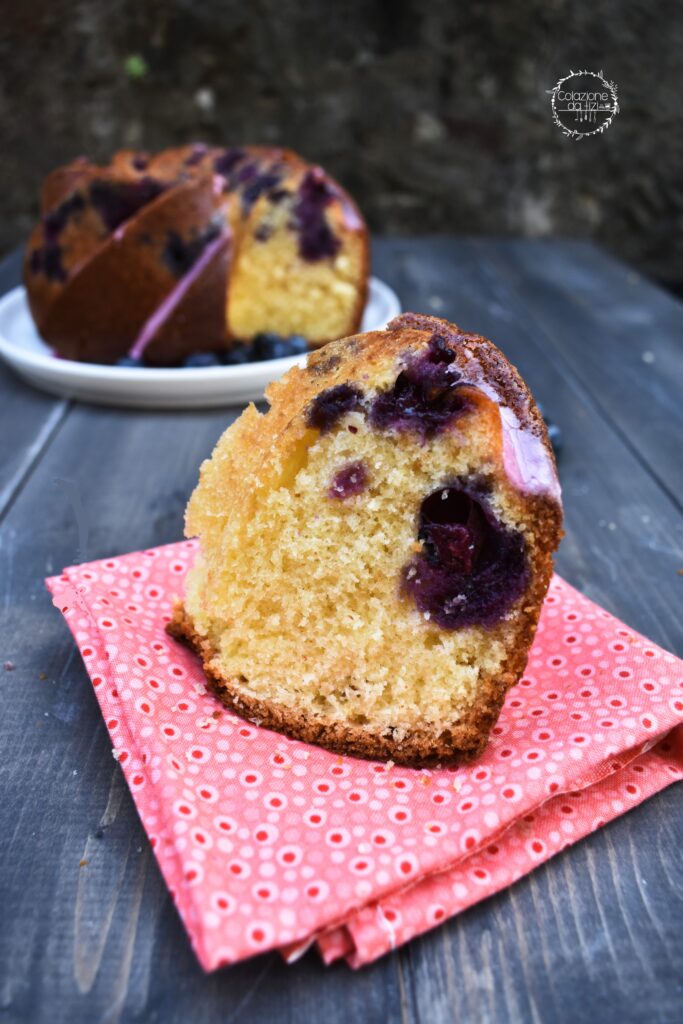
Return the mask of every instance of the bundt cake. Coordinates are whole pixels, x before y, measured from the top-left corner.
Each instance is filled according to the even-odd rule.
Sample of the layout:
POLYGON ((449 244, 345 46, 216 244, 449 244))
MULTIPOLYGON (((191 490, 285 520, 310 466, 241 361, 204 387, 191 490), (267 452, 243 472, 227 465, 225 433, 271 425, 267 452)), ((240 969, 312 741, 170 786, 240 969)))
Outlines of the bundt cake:
POLYGON ((288 150, 255 146, 219 149, 199 144, 165 151, 154 157, 128 151, 118 152, 107 167, 99 167, 82 158, 49 174, 42 191, 42 218, 29 239, 23 272, 30 308, 41 336, 61 357, 109 364, 128 356, 151 365, 177 365, 189 352, 224 350, 236 341, 248 343, 263 333, 304 336, 314 348, 358 329, 366 299, 369 263, 367 230, 355 202, 325 172, 288 150))
POLYGON ((199 537, 200 551, 168 631, 198 651, 212 689, 230 708, 263 725, 343 753, 420 766, 469 759, 481 753, 508 691, 522 675, 552 571, 552 556, 561 536, 562 511, 555 463, 542 418, 522 378, 491 342, 437 318, 405 313, 383 330, 341 340, 310 356, 306 369, 296 368, 268 389, 269 411, 262 416, 252 404, 221 438, 187 507, 186 534, 199 537))

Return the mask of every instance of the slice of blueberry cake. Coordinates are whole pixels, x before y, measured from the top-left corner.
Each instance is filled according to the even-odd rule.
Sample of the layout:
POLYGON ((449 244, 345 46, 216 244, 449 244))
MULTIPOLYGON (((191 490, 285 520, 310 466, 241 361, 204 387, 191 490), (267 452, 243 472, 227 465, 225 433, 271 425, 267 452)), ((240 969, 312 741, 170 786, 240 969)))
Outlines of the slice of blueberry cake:
POLYGON ((30 308, 40 334, 61 356, 85 361, 110 363, 129 358, 152 365, 176 365, 193 352, 225 352, 241 342, 240 351, 265 335, 304 337, 314 348, 358 328, 366 301, 369 266, 367 229, 351 197, 319 167, 312 166, 288 149, 250 146, 224 149, 198 144, 164 151, 156 156, 120 150, 106 167, 97 166, 82 158, 52 172, 42 185, 42 217, 27 245, 24 273, 30 308))
POLYGON ((552 570, 552 555, 561 537, 562 512, 556 466, 543 421, 523 380, 493 343, 442 320, 406 313, 383 330, 332 343, 269 389, 270 410, 263 416, 253 405, 227 430, 204 466, 187 511, 187 535, 199 537, 200 552, 168 631, 190 643, 201 657, 210 686, 228 706, 264 725, 344 753, 421 766, 472 758, 481 753, 507 693, 523 672, 552 570))

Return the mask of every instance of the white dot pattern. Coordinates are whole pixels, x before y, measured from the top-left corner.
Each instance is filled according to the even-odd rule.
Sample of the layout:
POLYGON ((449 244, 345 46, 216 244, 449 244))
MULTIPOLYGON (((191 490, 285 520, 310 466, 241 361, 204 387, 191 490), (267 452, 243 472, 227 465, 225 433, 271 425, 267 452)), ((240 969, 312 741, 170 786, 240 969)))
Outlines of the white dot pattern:
POLYGON ((276 947, 293 960, 315 937, 326 963, 342 956, 358 967, 517 880, 549 857, 683 775, 683 663, 622 624, 555 576, 524 677, 510 694, 485 754, 476 764, 460 769, 417 770, 341 757, 254 726, 226 710, 206 691, 203 673, 195 657, 163 632, 196 551, 195 541, 182 543, 71 568, 47 584, 81 651, 121 765, 163 873, 202 965, 209 970, 276 947))

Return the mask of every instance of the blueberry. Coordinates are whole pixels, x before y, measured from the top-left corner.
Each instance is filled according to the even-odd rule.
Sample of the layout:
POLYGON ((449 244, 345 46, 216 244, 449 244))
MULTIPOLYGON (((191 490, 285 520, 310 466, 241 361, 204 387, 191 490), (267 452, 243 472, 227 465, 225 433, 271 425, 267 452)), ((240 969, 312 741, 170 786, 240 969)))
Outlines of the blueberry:
POLYGON ((406 353, 402 360, 404 368, 399 374, 393 386, 378 393, 370 410, 371 423, 377 429, 416 433, 424 440, 445 430, 470 407, 470 399, 460 385, 462 375, 455 365, 453 346, 462 336, 455 334, 443 335, 438 331, 432 335, 428 347, 419 354, 406 353))
POLYGON ((224 351, 221 355, 221 362, 225 365, 240 365, 250 362, 250 353, 248 348, 241 344, 236 344, 231 348, 224 351))
POLYGON ((443 629, 451 630, 473 625, 494 626, 506 615, 528 585, 528 564, 523 535, 505 526, 496 516, 484 492, 456 483, 438 489, 425 497, 420 508, 418 535, 421 549, 403 568, 401 586, 403 594, 412 599, 420 612, 443 629))
POLYGON ((281 358, 289 354, 286 340, 277 334, 271 332, 258 334, 254 337, 251 348, 253 361, 258 361, 279 358, 281 358))
POLYGON ((133 357, 128 355, 122 357, 116 361, 116 365, 120 367, 136 367, 138 368, 142 366, 142 361, 138 358, 133 357))
POLYGON ((309 427, 319 429, 322 433, 326 433, 333 429, 343 416, 362 407, 363 397, 362 392, 355 386, 348 384, 340 384, 319 392, 308 407, 306 421, 309 427))
POLYGON ((563 437, 561 429, 554 423, 550 421, 546 421, 548 436, 552 446, 556 458, 558 458, 563 448, 563 437))
POLYGON ((328 498, 345 500, 361 493, 367 485, 369 477, 367 468, 364 462, 360 460, 346 465, 335 474, 328 490, 328 498))
POLYGON ((300 335, 293 335, 288 339, 289 351, 289 355, 295 355, 307 353, 309 350, 309 345, 307 339, 300 335))
POLYGON ((202 368, 220 365, 220 360, 217 354, 210 352, 197 352, 187 356, 183 362, 184 368, 202 368))
POLYGON ((297 201, 294 207, 294 222, 299 238, 299 252, 302 259, 312 262, 335 256, 341 246, 341 241, 332 231, 327 222, 324 209, 333 201, 334 193, 320 169, 314 168, 306 174, 299 187, 297 201))

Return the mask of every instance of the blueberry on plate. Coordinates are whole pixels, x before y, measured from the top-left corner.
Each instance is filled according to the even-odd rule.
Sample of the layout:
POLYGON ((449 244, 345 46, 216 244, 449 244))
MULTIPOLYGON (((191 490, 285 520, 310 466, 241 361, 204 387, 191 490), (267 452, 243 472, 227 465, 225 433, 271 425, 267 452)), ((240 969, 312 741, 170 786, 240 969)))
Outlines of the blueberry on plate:
POLYGON ((242 344, 235 344, 234 346, 226 350, 221 353, 221 361, 223 365, 241 365, 250 362, 250 354, 248 348, 242 344))
POLYGON ((252 360, 258 361, 281 358, 289 354, 287 348, 287 343, 280 335, 269 332, 264 332, 256 335, 253 340, 251 348, 252 352, 252 360))
POLYGON ((307 353, 309 350, 309 345, 307 339, 300 335, 293 335, 288 339, 289 355, 297 355, 307 353))
POLYGON ((204 352, 193 353, 186 357, 182 364, 184 368, 203 368, 216 366, 220 365, 220 359, 216 353, 204 352))
POLYGON ((117 360, 115 365, 119 367, 134 367, 138 368, 142 366, 142 363, 140 359, 127 355, 122 357, 117 360))

